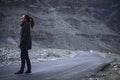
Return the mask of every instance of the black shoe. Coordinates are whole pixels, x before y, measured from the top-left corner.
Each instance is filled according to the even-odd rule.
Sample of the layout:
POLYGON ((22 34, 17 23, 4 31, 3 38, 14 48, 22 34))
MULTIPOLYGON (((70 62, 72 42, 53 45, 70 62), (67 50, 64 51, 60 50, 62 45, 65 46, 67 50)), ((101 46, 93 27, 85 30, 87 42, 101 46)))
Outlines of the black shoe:
POLYGON ((28 70, 24 73, 28 74, 32 72, 31 71, 28 70))
POLYGON ((19 71, 14 74, 23 74, 25 72, 21 71, 19 71))

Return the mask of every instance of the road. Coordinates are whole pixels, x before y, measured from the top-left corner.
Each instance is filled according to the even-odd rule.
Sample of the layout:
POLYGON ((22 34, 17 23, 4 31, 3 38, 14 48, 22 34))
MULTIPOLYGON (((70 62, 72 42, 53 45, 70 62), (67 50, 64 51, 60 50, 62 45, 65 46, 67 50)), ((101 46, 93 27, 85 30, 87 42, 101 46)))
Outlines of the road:
POLYGON ((0 79, 3 80, 79 80, 85 77, 89 77, 88 76, 96 74, 96 73, 105 67, 105 66, 114 61, 114 59, 110 58, 105 58, 95 54, 89 53, 91 52, 86 52, 82 51, 80 52, 76 52, 77 56, 76 56, 72 58, 67 58, 69 57, 58 59, 59 60, 49 61, 42 62, 32 63, 32 73, 28 75, 24 74, 20 75, 15 75, 14 73, 19 69, 20 65, 21 64, 13 64, 0 67, 0 79))

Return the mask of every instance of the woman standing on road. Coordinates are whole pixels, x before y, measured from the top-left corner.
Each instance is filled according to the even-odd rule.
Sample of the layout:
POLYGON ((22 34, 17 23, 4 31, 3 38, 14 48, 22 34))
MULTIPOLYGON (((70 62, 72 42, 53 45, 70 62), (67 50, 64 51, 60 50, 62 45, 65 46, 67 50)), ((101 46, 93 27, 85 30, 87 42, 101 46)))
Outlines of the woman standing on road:
POLYGON ((32 43, 31 39, 30 28, 33 28, 34 24, 34 22, 32 18, 28 15, 23 15, 21 18, 21 24, 22 22, 21 27, 21 32, 20 33, 21 35, 19 47, 21 51, 21 56, 20 54, 21 60, 21 67, 19 71, 14 74, 23 74, 24 72, 25 64, 26 62, 27 67, 27 71, 24 73, 28 74, 26 73, 31 73, 31 64, 28 53, 28 50, 32 48, 32 43))

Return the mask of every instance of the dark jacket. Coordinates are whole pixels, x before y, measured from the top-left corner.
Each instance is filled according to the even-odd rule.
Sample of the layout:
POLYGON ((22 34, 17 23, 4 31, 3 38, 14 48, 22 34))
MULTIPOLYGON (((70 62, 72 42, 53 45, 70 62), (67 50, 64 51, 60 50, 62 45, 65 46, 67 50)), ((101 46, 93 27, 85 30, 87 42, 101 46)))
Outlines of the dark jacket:
POLYGON ((19 45, 20 49, 23 49, 21 50, 26 49, 27 50, 32 48, 31 36, 30 31, 30 23, 26 22, 26 23, 21 24, 21 28, 22 26, 20 33, 21 38, 20 39, 20 44, 19 45))

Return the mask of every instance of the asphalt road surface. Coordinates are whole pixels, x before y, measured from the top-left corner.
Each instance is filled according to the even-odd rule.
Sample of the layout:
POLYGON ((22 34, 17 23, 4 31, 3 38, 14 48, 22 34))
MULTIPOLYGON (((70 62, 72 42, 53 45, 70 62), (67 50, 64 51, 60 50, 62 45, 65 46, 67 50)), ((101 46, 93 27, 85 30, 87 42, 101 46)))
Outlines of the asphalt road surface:
POLYGON ((42 62, 32 63, 32 73, 28 75, 24 74, 20 75, 15 75, 14 73, 19 70, 20 64, 12 64, 0 67, 0 80, 79 80, 85 77, 87 77, 95 74, 102 69, 107 65, 115 60, 110 58, 105 58, 98 55, 89 53, 90 52, 86 52, 80 51, 82 52, 76 52, 77 56, 76 56, 72 58, 62 58, 54 61, 50 61, 42 62))

